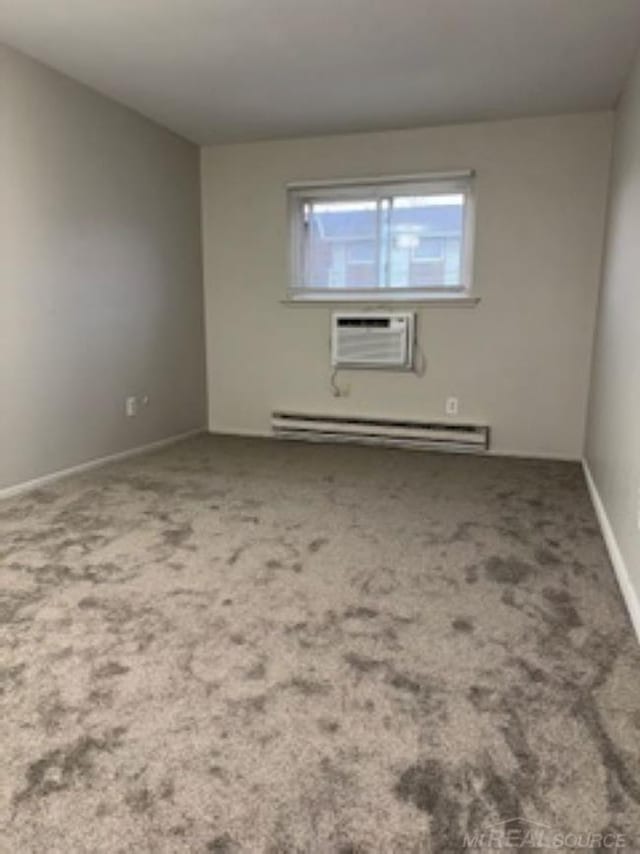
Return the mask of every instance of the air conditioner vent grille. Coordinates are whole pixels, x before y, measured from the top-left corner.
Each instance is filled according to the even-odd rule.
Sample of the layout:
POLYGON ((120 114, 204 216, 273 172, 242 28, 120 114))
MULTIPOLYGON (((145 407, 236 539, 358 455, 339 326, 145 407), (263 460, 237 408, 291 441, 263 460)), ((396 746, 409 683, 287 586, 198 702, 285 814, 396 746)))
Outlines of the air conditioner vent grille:
POLYGON ((387 364, 403 364, 405 359, 405 344, 403 332, 393 333, 384 332, 380 333, 376 330, 368 330, 363 333, 358 332, 340 336, 336 348, 337 362, 342 363, 364 363, 383 362, 387 364))

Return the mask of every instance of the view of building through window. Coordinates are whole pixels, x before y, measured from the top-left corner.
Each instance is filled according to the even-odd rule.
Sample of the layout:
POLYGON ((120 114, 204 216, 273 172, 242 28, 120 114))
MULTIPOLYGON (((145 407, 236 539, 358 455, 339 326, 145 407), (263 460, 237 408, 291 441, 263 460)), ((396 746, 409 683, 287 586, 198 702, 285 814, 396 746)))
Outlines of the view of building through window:
POLYGON ((463 285, 463 250, 465 198, 464 193, 443 193, 430 195, 402 195, 368 199, 321 200, 305 202, 303 209, 304 228, 303 245, 303 286, 312 289, 346 289, 350 290, 388 288, 413 289, 459 287, 463 285))

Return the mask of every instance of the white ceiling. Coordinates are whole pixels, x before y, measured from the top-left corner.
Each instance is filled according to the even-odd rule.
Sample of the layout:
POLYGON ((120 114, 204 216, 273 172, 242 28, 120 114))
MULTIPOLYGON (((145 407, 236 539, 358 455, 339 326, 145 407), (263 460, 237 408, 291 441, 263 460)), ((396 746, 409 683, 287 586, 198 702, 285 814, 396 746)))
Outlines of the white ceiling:
POLYGON ((612 107, 624 82, 640 32, 640 0, 0 0, 0 40, 99 90, 196 142, 205 143, 401 127, 612 107))

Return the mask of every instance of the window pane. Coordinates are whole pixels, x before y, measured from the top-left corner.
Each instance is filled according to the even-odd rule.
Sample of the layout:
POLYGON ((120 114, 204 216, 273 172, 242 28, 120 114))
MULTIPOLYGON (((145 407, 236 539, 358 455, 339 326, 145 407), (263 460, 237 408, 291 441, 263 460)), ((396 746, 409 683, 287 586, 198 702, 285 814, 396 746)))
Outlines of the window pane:
POLYGON ((465 198, 463 194, 449 194, 444 195, 393 197, 389 216, 388 235, 389 267, 388 280, 391 288, 418 288, 444 286, 458 286, 462 284, 462 245, 465 198))
POLYGON ((306 204, 305 285, 311 288, 330 288, 369 289, 378 287, 378 206, 376 200, 347 200, 336 202, 315 202, 306 204))

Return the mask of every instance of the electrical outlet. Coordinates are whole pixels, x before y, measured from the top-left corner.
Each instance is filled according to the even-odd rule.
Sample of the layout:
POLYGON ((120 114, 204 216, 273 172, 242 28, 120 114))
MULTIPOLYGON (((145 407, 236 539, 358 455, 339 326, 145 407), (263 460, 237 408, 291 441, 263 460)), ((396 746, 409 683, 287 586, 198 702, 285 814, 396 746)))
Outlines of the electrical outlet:
POLYGON ((150 402, 150 398, 148 394, 146 394, 141 398, 141 403, 143 407, 147 407, 148 406, 150 402))
POLYGON ((138 405, 137 404, 137 400, 135 396, 130 396, 125 399, 125 412, 127 417, 135 417, 137 414, 138 405))
POLYGON ((445 408, 446 414, 450 416, 454 416, 458 414, 458 397, 450 397, 446 399, 445 408))

